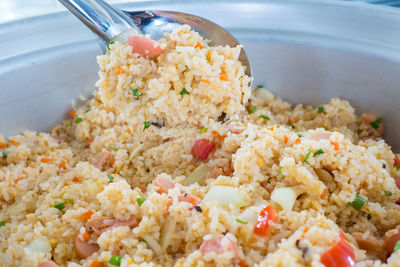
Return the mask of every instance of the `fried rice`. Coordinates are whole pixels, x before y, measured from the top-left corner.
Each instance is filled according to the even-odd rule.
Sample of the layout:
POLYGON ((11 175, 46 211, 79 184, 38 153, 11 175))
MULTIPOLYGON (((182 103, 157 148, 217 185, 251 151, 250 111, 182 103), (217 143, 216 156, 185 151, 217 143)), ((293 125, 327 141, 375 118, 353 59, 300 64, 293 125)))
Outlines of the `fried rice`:
POLYGON ((99 71, 98 89, 85 104, 70 111, 71 118, 54 127, 50 134, 26 131, 19 135, 0 139, 0 266, 307 266, 323 266, 335 247, 343 245, 357 266, 400 266, 400 251, 387 251, 388 240, 398 233, 400 206, 396 203, 400 196, 396 183, 400 176, 400 164, 397 156, 382 138, 384 121, 374 114, 357 115, 348 101, 335 98, 317 107, 290 104, 277 98, 261 85, 252 92, 249 78, 239 60, 240 47, 211 47, 208 41, 186 26, 181 26, 157 42, 164 52, 151 59, 134 52, 130 45, 117 42, 109 45, 107 53, 98 57, 99 71))

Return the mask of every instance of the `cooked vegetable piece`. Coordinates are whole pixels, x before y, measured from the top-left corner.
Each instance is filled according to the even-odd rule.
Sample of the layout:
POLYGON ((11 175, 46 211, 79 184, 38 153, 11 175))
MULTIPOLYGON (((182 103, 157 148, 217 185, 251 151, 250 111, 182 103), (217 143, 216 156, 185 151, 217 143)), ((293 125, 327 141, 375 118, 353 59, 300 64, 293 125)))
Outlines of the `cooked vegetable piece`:
POLYGON ((117 255, 113 254, 110 259, 109 262, 111 265, 120 266, 121 262, 121 257, 117 255))
POLYGON ((283 210, 287 211, 291 211, 296 200, 297 196, 293 189, 289 187, 282 187, 280 188, 275 188, 271 195, 271 200, 272 200, 278 204, 283 210))
POLYGON ((351 267, 355 266, 355 256, 353 248, 351 247, 346 239, 341 236, 339 241, 325 252, 321 257, 321 263, 322 263, 327 267, 351 267))
POLYGON ((221 206, 225 208, 229 206, 229 204, 233 204, 234 205, 238 208, 245 206, 245 202, 242 199, 236 188, 228 186, 212 186, 206 195, 203 200, 205 202, 215 201, 219 203, 221 206))
POLYGON ((264 207, 259 214, 256 225, 254 227, 254 233, 260 236, 269 236, 270 234, 269 221, 276 222, 279 220, 279 216, 275 210, 272 205, 267 205, 269 206, 264 207))
POLYGON ((211 152, 214 149, 215 145, 214 143, 205 139, 200 139, 196 140, 192 148, 191 152, 194 157, 197 158, 205 160, 211 152))

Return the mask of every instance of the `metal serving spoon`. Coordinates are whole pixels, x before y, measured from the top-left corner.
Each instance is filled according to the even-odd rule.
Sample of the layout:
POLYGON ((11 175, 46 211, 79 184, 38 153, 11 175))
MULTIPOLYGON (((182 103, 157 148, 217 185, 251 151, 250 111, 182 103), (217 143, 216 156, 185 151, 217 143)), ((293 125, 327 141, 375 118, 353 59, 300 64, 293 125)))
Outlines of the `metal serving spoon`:
MULTIPOLYGON (((164 37, 164 32, 170 32, 180 25, 187 24, 189 25, 202 36, 211 40, 211 45, 227 45, 233 47, 239 45, 238 41, 227 31, 218 25, 206 19, 193 15, 185 13, 170 11, 137 11, 131 12, 118 10, 101 0, 58 0, 90 29, 102 39, 101 44, 104 51, 106 44, 113 40, 126 41, 128 34, 149 34, 152 39, 157 40, 164 37)), ((246 74, 251 77, 251 67, 244 49, 242 49, 239 58, 246 68, 246 74)))

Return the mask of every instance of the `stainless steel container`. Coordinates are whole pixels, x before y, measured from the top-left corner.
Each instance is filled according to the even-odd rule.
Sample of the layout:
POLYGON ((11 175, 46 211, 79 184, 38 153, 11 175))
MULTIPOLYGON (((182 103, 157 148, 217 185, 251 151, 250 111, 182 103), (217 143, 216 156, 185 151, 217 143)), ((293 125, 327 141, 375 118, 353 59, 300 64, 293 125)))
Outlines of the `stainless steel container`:
MULTIPOLYGON (((164 1, 140 2, 119 6, 126 10, 173 10, 191 13, 207 18, 229 29, 244 45, 252 63, 256 84, 262 84, 283 99, 292 103, 318 104, 325 103, 332 97, 348 99, 358 112, 374 112, 384 118, 386 132, 385 137, 396 152, 400 149, 400 11, 392 8, 359 3, 332 1, 317 1, 277 0, 273 1, 164 1)), ((91 95, 98 75, 95 57, 100 51, 95 37, 70 14, 64 12, 18 21, 0 26, 0 109, 0 133, 6 136, 16 134, 26 129, 40 131, 49 129, 64 118, 71 105, 69 101, 78 99, 80 95, 91 95)))

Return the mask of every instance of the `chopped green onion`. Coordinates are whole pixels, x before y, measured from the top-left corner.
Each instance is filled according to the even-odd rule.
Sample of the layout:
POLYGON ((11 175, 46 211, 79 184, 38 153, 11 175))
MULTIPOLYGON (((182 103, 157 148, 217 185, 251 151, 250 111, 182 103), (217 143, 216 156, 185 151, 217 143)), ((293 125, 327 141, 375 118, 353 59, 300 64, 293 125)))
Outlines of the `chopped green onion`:
POLYGON ((262 85, 258 85, 257 88, 264 88, 264 86, 262 85))
POLYGON ((274 177, 270 177, 267 179, 267 183, 270 184, 271 183, 271 179, 275 178, 274 177))
POLYGON ((321 113, 324 111, 324 107, 323 106, 319 106, 318 109, 319 110, 316 112, 321 113))
POLYGON ((142 204, 143 204, 146 199, 147 198, 141 197, 137 198, 136 200, 140 207, 142 204))
POLYGON ((6 159, 8 155, 6 154, 8 153, 2 152, 2 156, 5 160, 6 159))
POLYGON ((117 255, 113 254, 110 259, 109 262, 111 264, 116 266, 120 266, 121 262, 121 257, 117 255))
POLYGON ((248 224, 248 222, 240 219, 238 218, 235 220, 239 223, 244 224, 248 224))
POLYGON ((271 119, 267 116, 265 115, 261 115, 258 117, 265 119, 265 120, 269 120, 271 119))
POLYGON ((292 129, 296 129, 296 128, 292 123, 291 127, 292 129))
POLYGON ((82 118, 79 117, 75 119, 75 123, 78 124, 83 121, 82 118))
POLYGON ((151 126, 150 125, 148 122, 145 121, 143 122, 144 126, 143 131, 144 131, 151 126))
POLYGON ((283 168, 284 167, 279 167, 278 171, 281 175, 281 172, 283 168))
POLYGON ((133 94, 133 96, 138 97, 142 96, 143 94, 139 92, 137 88, 136 88, 132 90, 133 94))
POLYGON ((113 44, 116 42, 112 41, 108 43, 107 46, 107 50, 111 50, 110 49, 109 45, 113 44))
MULTIPOLYGON (((400 166, 395 166, 396 168, 396 170, 400 170, 400 166)), ((3 157, 4 157, 4 156, 3 155, 3 157)))
POLYGON ((372 215, 370 214, 369 215, 368 213, 367 218, 369 221, 372 217, 372 215))
POLYGON ((299 133, 297 134, 299 138, 300 136, 300 138, 304 136, 303 135, 299 133))
POLYGON ((310 150, 306 155, 304 159, 304 162, 308 162, 307 161, 309 157, 312 152, 310 150))
POLYGON ((384 191, 385 195, 386 196, 392 196, 392 192, 384 190, 386 191, 384 191))
POLYGON ((254 113, 257 109, 257 107, 255 106, 253 106, 251 107, 249 113, 250 111, 250 114, 254 113))
POLYGON ((315 157, 319 155, 324 153, 325 152, 321 149, 317 150, 315 153, 314 151, 313 157, 315 157))
POLYGON ((144 238, 140 237, 139 241, 142 242, 148 243, 147 242, 144 238))
POLYGON ((86 112, 84 113, 88 113, 90 110, 90 109, 88 109, 84 111, 86 112))
POLYGON ((2 227, 6 225, 6 222, 2 221, 0 223, 0 227, 2 227))
POLYGON ((200 128, 200 133, 203 133, 207 131, 209 129, 205 127, 201 129, 200 128))
POLYGON ((114 179, 114 177, 110 174, 109 176, 108 174, 108 179, 111 181, 115 180, 114 179))
POLYGON ((65 202, 68 204, 72 204, 73 202, 73 200, 71 199, 65 199, 65 202))
POLYGON ((353 207, 354 209, 359 210, 364 206, 365 202, 365 200, 359 196, 356 196, 356 197, 353 201, 352 203, 351 201, 349 205, 353 207))
POLYGON ((109 149, 116 151, 118 151, 120 149, 115 147, 110 146, 109 149))
POLYGON ((179 95, 180 93, 180 95, 189 94, 189 92, 184 88, 180 91, 179 95))
POLYGON ((378 129, 379 128, 379 124, 382 122, 382 118, 380 117, 379 117, 374 121, 369 124, 375 129, 378 129))
POLYGON ((65 205, 61 202, 55 201, 54 203, 54 207, 61 211, 61 210, 65 208, 65 205))
POLYGON ((397 241, 394 247, 393 253, 394 252, 395 252, 400 249, 400 241, 397 241))

